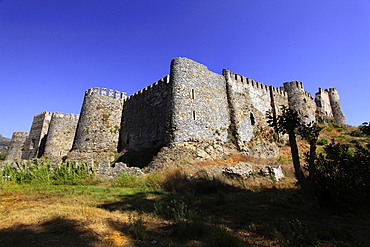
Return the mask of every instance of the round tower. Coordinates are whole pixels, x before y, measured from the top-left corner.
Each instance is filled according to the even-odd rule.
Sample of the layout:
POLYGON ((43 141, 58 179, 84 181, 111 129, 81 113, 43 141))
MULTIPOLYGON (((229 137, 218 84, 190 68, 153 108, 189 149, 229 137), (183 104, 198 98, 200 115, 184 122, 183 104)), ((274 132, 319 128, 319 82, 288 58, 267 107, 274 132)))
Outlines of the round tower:
POLYGON ((117 149, 122 112, 123 107, 123 103, 126 98, 126 94, 118 91, 109 90, 108 95, 106 88, 96 88, 92 89, 88 89, 85 93, 84 99, 78 123, 75 137, 72 149, 72 151, 92 152, 101 151, 110 151, 115 152, 117 149))
POLYGON ((11 141, 8 148, 6 157, 5 158, 6 161, 10 161, 18 159, 21 159, 22 155, 22 150, 23 152, 25 142, 27 137, 28 137, 28 132, 14 132, 12 136, 11 141))
POLYGON ((302 118, 302 119, 304 123, 309 123, 313 121, 315 121, 315 115, 316 107, 313 99, 311 95, 305 91, 302 82, 296 81, 292 81, 290 82, 285 82, 284 85, 284 90, 287 92, 289 105, 292 109, 296 110, 302 118))
POLYGON ((68 154, 72 147, 77 126, 79 115, 59 113, 53 113, 50 123, 45 146, 44 156, 50 158, 62 157, 68 154))
POLYGON ((340 100, 339 95, 336 89, 334 88, 329 88, 329 98, 332 111, 335 121, 339 124, 345 124, 346 122, 346 118, 344 115, 341 110, 340 104, 340 100))

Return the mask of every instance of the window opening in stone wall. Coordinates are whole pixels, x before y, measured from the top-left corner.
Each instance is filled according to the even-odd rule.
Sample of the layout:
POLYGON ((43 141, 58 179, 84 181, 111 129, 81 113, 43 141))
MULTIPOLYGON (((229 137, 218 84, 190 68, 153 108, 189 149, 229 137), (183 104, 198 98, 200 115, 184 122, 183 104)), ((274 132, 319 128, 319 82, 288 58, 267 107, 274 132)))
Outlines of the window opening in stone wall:
POLYGON ((194 99, 195 99, 195 90, 193 89, 191 89, 191 98, 194 99))
POLYGON ((195 111, 192 111, 193 120, 196 120, 196 116, 195 111))
POLYGON ((254 115, 252 114, 254 113, 250 113, 250 117, 251 125, 255 125, 256 124, 254 115))

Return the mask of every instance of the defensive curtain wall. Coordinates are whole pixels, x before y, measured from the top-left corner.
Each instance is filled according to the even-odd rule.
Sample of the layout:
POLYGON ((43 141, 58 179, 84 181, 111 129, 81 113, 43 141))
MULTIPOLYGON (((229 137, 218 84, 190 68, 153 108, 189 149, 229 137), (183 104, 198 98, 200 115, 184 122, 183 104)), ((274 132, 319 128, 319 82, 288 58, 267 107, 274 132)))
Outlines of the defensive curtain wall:
POLYGON ((121 128, 118 149, 120 152, 126 149, 135 150, 139 150, 145 148, 163 146, 169 143, 170 123, 170 117, 171 89, 169 76, 166 77, 128 97, 123 106, 122 117, 120 121, 121 128))
POLYGON ((260 128, 267 128, 266 112, 270 111, 276 118, 281 112, 281 104, 297 110, 307 123, 314 120, 316 116, 333 119, 340 124, 345 124, 345 118, 340 108, 340 102, 338 92, 332 88, 327 90, 320 89, 313 100, 310 94, 305 91, 301 82, 295 81, 286 83, 280 88, 270 86, 231 72, 227 69, 223 70, 222 75, 209 71, 206 66, 183 57, 173 59, 170 68, 170 74, 149 86, 126 98, 126 94, 116 91, 97 88, 90 89, 85 92, 84 100, 79 117, 71 115, 44 112, 35 116, 28 137, 24 138, 25 134, 13 136, 14 148, 9 149, 8 157, 13 158, 31 159, 37 157, 61 157, 67 154, 76 157, 83 154, 104 152, 111 153, 132 150, 138 151, 146 148, 166 146, 176 143, 195 143, 208 142, 223 143, 228 142, 231 138, 236 139, 239 150, 244 150, 246 145, 260 128), (20 144, 24 139, 24 147, 20 144))

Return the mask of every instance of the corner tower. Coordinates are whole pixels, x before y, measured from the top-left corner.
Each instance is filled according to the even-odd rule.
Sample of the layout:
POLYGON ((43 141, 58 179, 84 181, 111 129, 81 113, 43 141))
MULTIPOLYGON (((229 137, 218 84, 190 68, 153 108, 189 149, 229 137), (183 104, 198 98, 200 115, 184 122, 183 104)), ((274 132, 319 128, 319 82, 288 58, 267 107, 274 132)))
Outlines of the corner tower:
POLYGON ((335 121, 339 124, 345 124, 346 122, 346 118, 342 112, 340 105, 340 100, 338 92, 335 88, 329 88, 329 98, 332 111, 335 121))
POLYGON ((287 92, 289 105, 292 109, 296 110, 303 119, 304 123, 309 123, 316 120, 315 118, 316 106, 313 99, 311 95, 305 91, 304 90, 302 82, 296 81, 293 81, 289 82, 285 82, 284 85, 284 90, 287 92))
POLYGON ((95 88, 93 89, 88 89, 85 93, 84 99, 78 123, 75 137, 72 149, 72 151, 90 152, 99 151, 110 151, 115 152, 117 149, 122 112, 123 104, 127 94, 117 91, 109 90, 107 96, 107 89, 105 88, 95 88))
POLYGON ((47 112, 43 112, 34 116, 32 124, 28 138, 26 139, 24 149, 22 153, 22 159, 29 160, 35 158, 40 158, 43 154, 48 131, 49 125, 51 119, 52 113, 47 112))
POLYGON ((28 132, 14 132, 12 136, 11 141, 8 148, 7 153, 5 160, 8 161, 16 160, 17 159, 21 159, 22 155, 22 151, 24 148, 25 142, 28 136, 28 132))
POLYGON ((53 113, 50 123, 45 146, 44 156, 48 158, 54 158, 61 157, 68 154, 72 147, 75 134, 79 117, 79 115, 59 113, 53 113))

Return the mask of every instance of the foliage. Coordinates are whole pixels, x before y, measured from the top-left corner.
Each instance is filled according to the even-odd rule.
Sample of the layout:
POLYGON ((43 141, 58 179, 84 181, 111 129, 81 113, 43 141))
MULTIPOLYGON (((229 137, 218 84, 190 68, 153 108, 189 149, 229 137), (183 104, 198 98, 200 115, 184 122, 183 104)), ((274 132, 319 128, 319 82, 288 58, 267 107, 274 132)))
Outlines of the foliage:
POLYGON ((146 233, 146 229, 144 220, 142 216, 140 215, 135 216, 131 215, 129 217, 128 227, 129 225, 129 231, 133 236, 136 239, 142 240, 145 237, 146 233))
POLYGON ((6 156, 6 153, 0 153, 0 161, 3 160, 5 160, 6 156))
POLYGON ((329 143, 329 140, 325 138, 321 138, 323 139, 319 139, 317 142, 317 145, 325 145, 329 143))
POLYGON ((364 202, 370 198, 370 146, 364 147, 357 145, 354 151, 350 150, 348 145, 342 144, 330 144, 324 147, 325 153, 320 154, 316 160, 316 171, 315 182, 319 198, 322 203, 338 208, 343 208, 354 207, 364 202))
POLYGON ((362 133, 364 135, 370 136, 370 125, 361 125, 363 126, 359 126, 359 129, 362 133))
POLYGON ((70 162, 64 163, 60 163, 53 169, 51 164, 42 159, 36 159, 29 162, 25 161, 20 163, 17 163, 18 169, 7 165, 6 164, 2 170, 0 170, 0 174, 2 178, 2 182, 6 181, 13 181, 19 184, 24 184, 39 183, 43 184, 66 185, 75 185, 87 183, 93 183, 95 178, 93 173, 91 172, 86 164, 74 163, 70 162))
POLYGON ((209 246, 222 247, 239 247, 245 246, 242 240, 232 235, 225 227, 221 226, 220 227, 216 227, 216 228, 212 233, 212 238, 210 244, 209 242, 209 246))

